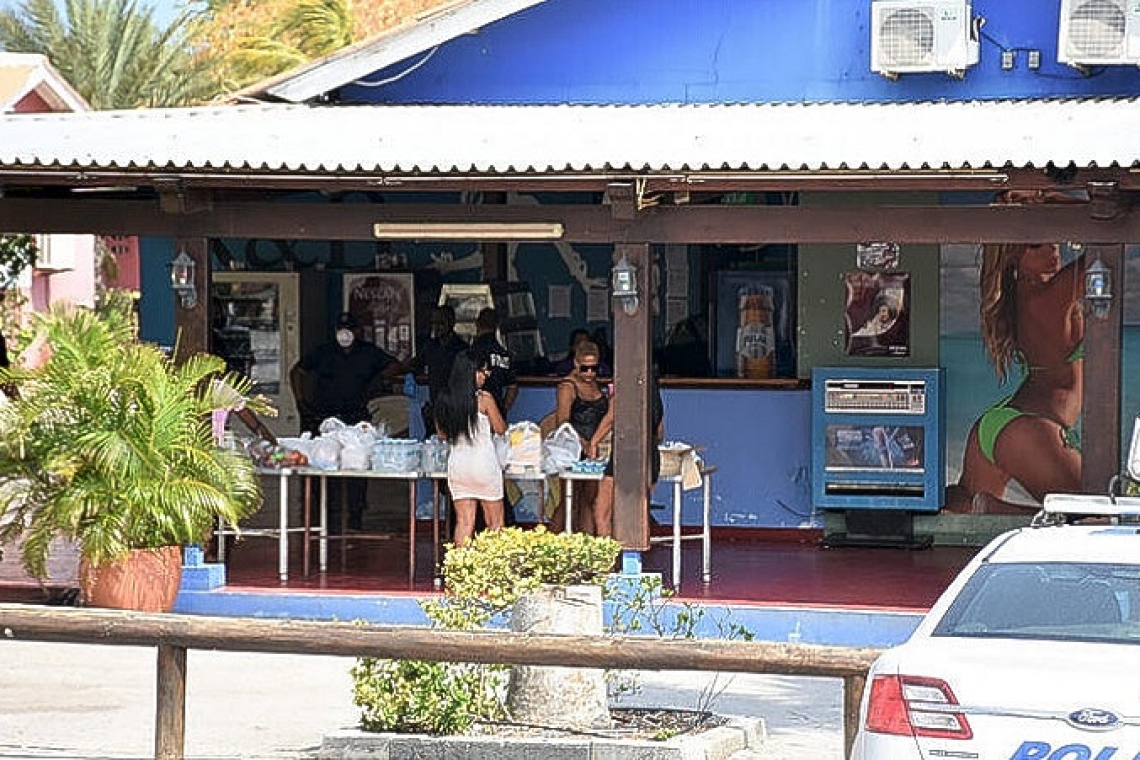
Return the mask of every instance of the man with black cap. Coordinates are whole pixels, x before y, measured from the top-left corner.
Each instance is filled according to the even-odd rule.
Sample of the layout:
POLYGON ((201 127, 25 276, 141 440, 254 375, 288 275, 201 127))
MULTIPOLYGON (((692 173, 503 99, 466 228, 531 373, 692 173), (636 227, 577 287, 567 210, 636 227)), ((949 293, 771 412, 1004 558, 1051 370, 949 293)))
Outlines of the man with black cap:
MULTIPOLYGON (((404 368, 396 358, 371 343, 360 339, 358 323, 350 313, 344 312, 336 320, 335 341, 320 345, 304 356, 290 371, 290 381, 301 419, 302 430, 318 436, 320 423, 326 418, 334 417, 349 425, 370 420, 368 401, 380 392, 386 379, 402 375, 404 368)), ((348 479, 349 528, 360 529, 365 501, 366 481, 358 479, 348 479)))

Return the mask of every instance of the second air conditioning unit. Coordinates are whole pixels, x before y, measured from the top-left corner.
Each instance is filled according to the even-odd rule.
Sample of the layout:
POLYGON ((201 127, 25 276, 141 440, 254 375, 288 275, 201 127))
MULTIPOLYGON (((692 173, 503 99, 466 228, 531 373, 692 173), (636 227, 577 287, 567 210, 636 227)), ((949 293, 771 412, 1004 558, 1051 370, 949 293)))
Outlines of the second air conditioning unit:
POLYGON ((1058 61, 1079 68, 1096 65, 1140 64, 1140 0, 1062 0, 1059 24, 1058 61))
POLYGON ((977 34, 970 3, 965 0, 928 0, 924 2, 912 0, 873 0, 871 11, 871 70, 893 79, 903 73, 941 72, 960 77, 964 75, 966 68, 978 62, 979 52, 977 34))

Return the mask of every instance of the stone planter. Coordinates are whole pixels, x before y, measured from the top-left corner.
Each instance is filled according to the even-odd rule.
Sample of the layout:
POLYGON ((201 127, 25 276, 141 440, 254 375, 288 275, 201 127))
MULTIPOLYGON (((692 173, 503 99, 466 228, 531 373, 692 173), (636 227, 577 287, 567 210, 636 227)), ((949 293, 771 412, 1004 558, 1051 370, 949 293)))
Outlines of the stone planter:
MULTIPOLYGON (((516 666, 511 669, 507 699, 507 706, 512 720, 521 723, 571 729, 604 728, 610 726, 610 720, 604 671, 596 669, 528 666, 516 666)), ((599 635, 603 633, 602 596, 601 587, 594 585, 575 586, 548 586, 520 598, 515 604, 511 619, 512 631, 517 633, 599 635)))

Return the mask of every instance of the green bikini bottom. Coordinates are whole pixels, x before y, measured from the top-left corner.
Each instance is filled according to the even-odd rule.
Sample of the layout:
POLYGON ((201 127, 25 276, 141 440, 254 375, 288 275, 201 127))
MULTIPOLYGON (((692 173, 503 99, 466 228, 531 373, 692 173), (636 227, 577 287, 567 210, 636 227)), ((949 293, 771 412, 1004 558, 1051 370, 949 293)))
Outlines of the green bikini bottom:
MULTIPOLYGON (((978 436, 979 446, 984 456, 992 463, 996 464, 994 451, 997 439, 1006 426, 1020 417, 1038 417, 1042 415, 1024 412, 1010 405, 1012 395, 987 410, 978 421, 978 436)), ((1080 444, 1079 435, 1075 429, 1058 423, 1062 431, 1062 437, 1067 448, 1080 451, 1080 444)))

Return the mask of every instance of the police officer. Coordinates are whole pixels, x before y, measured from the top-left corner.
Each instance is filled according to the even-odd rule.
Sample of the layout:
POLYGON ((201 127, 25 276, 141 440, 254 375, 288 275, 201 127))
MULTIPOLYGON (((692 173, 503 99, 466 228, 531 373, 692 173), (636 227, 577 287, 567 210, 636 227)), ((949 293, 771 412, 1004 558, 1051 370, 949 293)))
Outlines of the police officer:
MULTIPOLYGON (((318 436, 320 423, 326 418, 335 417, 349 425, 371 420, 367 405, 370 399, 381 392, 388 378, 401 375, 404 368, 396 358, 374 345, 361 339, 357 322, 350 313, 344 312, 337 319, 334 341, 320 345, 304 356, 290 371, 290 381, 301 419, 302 430, 318 436)), ((360 529, 365 502, 366 481, 359 479, 347 479, 349 529, 360 529)))

